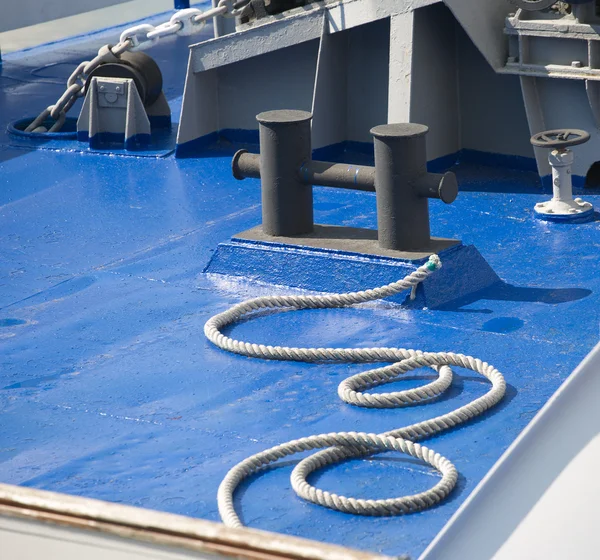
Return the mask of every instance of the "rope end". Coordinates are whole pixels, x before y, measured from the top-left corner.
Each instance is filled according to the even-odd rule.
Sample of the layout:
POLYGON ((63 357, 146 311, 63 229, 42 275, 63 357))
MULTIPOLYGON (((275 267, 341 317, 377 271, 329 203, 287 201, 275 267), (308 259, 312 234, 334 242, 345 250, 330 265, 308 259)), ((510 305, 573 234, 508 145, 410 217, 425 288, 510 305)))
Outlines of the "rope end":
POLYGON ((442 263, 439 257, 439 256, 434 254, 429 257, 429 262, 425 265, 428 270, 432 272, 441 269, 442 265, 442 263))

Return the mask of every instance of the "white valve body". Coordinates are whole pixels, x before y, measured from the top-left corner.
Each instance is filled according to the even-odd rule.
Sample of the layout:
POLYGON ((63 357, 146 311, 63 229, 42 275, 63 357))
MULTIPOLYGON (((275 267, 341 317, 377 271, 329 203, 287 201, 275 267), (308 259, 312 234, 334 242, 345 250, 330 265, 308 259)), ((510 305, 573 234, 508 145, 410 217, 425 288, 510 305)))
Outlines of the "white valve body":
POLYGON ((549 155, 549 162, 552 168, 553 199, 549 201, 535 204, 535 212, 542 217, 550 216, 579 218, 583 214, 590 212, 593 208, 591 204, 579 198, 573 200, 572 189, 572 172, 571 167, 574 159, 573 152, 567 148, 560 150, 552 150, 549 155))

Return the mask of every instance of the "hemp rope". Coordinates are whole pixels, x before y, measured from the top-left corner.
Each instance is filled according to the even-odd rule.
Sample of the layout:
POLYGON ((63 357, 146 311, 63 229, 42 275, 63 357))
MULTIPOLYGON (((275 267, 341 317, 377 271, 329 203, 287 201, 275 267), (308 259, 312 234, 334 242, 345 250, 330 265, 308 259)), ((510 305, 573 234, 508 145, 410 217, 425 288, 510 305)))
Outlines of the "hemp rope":
POLYGON ((287 456, 308 450, 323 449, 299 462, 292 472, 291 481, 294 491, 305 500, 338 511, 367 516, 389 516, 416 512, 433 506, 445 498, 454 488, 458 476, 456 468, 449 460, 432 450, 415 442, 469 421, 497 404, 504 396, 506 385, 503 375, 491 365, 473 357, 449 352, 424 352, 417 350, 387 347, 373 348, 302 348, 264 345, 239 341, 222 334, 222 329, 257 311, 271 309, 295 310, 337 308, 384 298, 415 287, 441 267, 440 258, 433 254, 428 262, 401 280, 379 288, 345 294, 286 296, 267 296, 247 300, 209 319, 204 328, 205 335, 213 344, 226 351, 250 357, 273 360, 308 362, 330 361, 351 363, 392 362, 389 366, 373 369, 347 378, 338 386, 338 395, 346 403, 367 408, 393 408, 426 403, 439 396, 451 385, 453 373, 449 366, 453 365, 471 370, 485 376, 492 384, 486 394, 455 410, 428 420, 379 434, 343 432, 315 435, 290 441, 253 455, 232 468, 220 484, 218 492, 218 510, 223 521, 227 526, 240 527, 242 523, 234 508, 233 495, 240 482, 267 465, 287 456), (438 470, 443 478, 433 487, 418 494, 388 499, 355 499, 320 490, 306 481, 311 473, 328 465, 352 458, 365 457, 379 452, 392 450, 401 452, 421 460, 438 470), (438 378, 429 384, 408 390, 384 393, 367 393, 368 389, 389 383, 401 375, 426 366, 432 367, 438 374, 438 378))

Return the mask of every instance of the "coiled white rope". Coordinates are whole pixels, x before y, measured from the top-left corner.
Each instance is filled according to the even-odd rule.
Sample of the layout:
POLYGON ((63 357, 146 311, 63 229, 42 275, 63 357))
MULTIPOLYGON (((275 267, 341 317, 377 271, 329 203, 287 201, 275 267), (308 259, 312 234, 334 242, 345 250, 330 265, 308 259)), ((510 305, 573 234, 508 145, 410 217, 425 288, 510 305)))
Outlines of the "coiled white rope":
POLYGON ((227 473, 218 490, 218 509, 225 525, 236 527, 243 526, 233 505, 233 494, 242 480, 269 464, 289 455, 309 450, 324 449, 298 462, 291 475, 292 488, 305 500, 336 510, 361 515, 386 516, 410 513, 429 508, 444 499, 453 489, 457 480, 457 471, 451 462, 432 450, 415 442, 466 422, 497 404, 504 396, 506 384, 502 374, 492 366, 478 359, 460 354, 441 352, 431 353, 399 348, 303 348, 263 345, 239 341, 222 334, 221 330, 253 312, 269 309, 301 310, 344 307, 390 296, 416 286, 442 266, 436 254, 428 262, 401 280, 379 288, 352 293, 317 296, 268 296, 247 300, 211 318, 205 325, 204 332, 208 339, 221 349, 246 356, 265 359, 310 362, 330 361, 343 362, 394 362, 388 366, 370 370, 346 379, 338 386, 338 396, 347 403, 362 407, 393 408, 428 402, 443 393, 452 383, 451 365, 465 368, 481 374, 492 383, 486 394, 451 412, 425 421, 380 434, 345 432, 315 435, 287 442, 251 456, 234 467, 227 473), (351 458, 368 456, 379 451, 399 451, 423 461, 442 473, 442 478, 433 488, 415 495, 379 500, 349 498, 315 488, 307 482, 307 477, 313 472, 327 465, 351 458), (385 393, 366 393, 368 389, 388 383, 402 374, 425 366, 431 366, 440 375, 435 381, 415 389, 385 393))

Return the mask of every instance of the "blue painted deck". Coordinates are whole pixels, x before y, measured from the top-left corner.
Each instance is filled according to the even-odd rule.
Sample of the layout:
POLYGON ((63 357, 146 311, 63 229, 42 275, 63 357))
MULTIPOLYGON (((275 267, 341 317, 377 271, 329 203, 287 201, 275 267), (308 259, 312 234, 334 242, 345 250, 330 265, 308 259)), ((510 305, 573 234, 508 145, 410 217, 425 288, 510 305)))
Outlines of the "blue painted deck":
MULTIPOLYGON (((433 405, 382 411, 352 408, 338 400, 335 388, 343 378, 364 368, 354 365, 273 363, 226 354, 209 345, 202 334, 203 323, 213 314, 244 298, 282 290, 230 277, 202 274, 217 245, 260 221, 259 181, 236 182, 230 175, 230 157, 218 153, 199 159, 117 157, 14 148, 8 135, 0 134, 0 481, 217 520, 216 488, 229 468, 250 454, 296 437, 341 430, 381 432, 449 411, 484 393, 485 381, 460 370, 448 396, 433 405)), ((419 555, 509 444, 598 340, 600 284, 597 261, 600 253, 599 221, 577 225, 552 224, 531 218, 531 209, 543 196, 535 174, 471 165, 457 168, 463 191, 453 206, 431 202, 433 234, 474 244, 506 284, 439 310, 407 310, 382 302, 359 308, 269 315, 235 327, 235 337, 275 344, 346 346, 398 346, 468 353, 490 362, 504 373, 510 388, 502 405, 475 422, 426 443, 452 460, 462 476, 450 499, 433 510, 409 516, 383 519, 353 517, 304 503, 289 490, 289 462, 257 477, 237 495, 247 525, 385 553, 419 555)), ((54 100, 72 67, 119 33, 112 32, 6 56, 0 76, 0 126, 34 113, 54 100)), ((319 475, 322 488, 359 497, 388 497, 431 487, 435 473, 405 458, 384 455, 367 461, 346 463, 319 475)), ((316 188, 316 222, 368 227, 376 227, 374 195, 316 188)), ((173 112, 178 115, 187 58, 186 39, 171 39, 150 51, 162 67, 173 112)), ((415 386, 431 375, 422 370, 397 385, 415 386)), ((600 197, 588 192, 585 197, 600 207, 600 197)))

